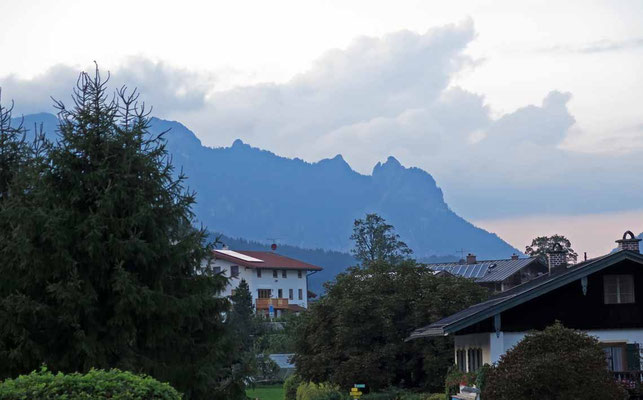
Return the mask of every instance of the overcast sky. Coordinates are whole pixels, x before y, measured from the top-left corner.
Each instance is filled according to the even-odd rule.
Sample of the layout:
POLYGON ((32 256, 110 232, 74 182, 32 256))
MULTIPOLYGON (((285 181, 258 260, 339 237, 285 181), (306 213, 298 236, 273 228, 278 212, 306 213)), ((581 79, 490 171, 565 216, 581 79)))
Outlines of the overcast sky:
POLYGON ((596 237, 604 243, 621 227, 643 232, 643 112, 643 1, 428 1, 424 0, 360 1, 120 1, 112 2, 0 0, 0 81, 4 99, 15 99, 18 112, 52 111, 50 95, 65 100, 78 72, 96 61, 114 76, 114 82, 138 86, 159 117, 179 120, 195 132, 206 146, 229 146, 236 138, 285 156, 314 161, 341 153, 354 170, 369 174, 374 164, 393 154, 403 165, 420 167, 431 173, 445 192, 446 200, 456 212, 500 234, 522 249, 522 236, 560 224, 562 229, 581 220, 592 226, 574 234, 585 247, 597 248, 596 237))

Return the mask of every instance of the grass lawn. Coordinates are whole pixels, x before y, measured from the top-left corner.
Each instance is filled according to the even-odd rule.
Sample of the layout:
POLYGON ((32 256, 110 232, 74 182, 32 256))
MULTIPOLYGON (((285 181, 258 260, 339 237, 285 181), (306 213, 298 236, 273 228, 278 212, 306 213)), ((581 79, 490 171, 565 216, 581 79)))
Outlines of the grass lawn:
POLYGON ((257 385, 254 389, 250 389, 246 390, 246 395, 252 399, 269 400, 284 400, 284 395, 283 386, 280 384, 273 385, 257 385))

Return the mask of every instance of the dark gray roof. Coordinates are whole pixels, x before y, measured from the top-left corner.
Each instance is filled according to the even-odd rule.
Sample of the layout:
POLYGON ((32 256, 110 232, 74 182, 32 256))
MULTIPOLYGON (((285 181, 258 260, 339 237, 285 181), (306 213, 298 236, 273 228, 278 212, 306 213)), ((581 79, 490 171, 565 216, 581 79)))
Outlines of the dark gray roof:
POLYGON ((546 274, 494 296, 484 302, 480 303, 412 332, 408 340, 428 336, 444 336, 458 331, 513 307, 588 275, 619 262, 627 259, 643 264, 643 255, 631 251, 624 250, 565 267, 559 268, 554 272, 546 274))
POLYGON ((529 258, 520 258, 515 260, 511 259, 495 260, 488 260, 480 261, 474 264, 449 263, 431 264, 427 264, 427 267, 435 271, 446 271, 454 275, 475 279, 476 282, 500 282, 534 262, 538 262, 538 257, 531 257, 529 258))
POLYGON ((279 367, 280 368, 284 369, 295 368, 295 366, 293 362, 292 361, 294 354, 290 353, 291 354, 271 354, 270 353, 269 358, 276 363, 279 367))

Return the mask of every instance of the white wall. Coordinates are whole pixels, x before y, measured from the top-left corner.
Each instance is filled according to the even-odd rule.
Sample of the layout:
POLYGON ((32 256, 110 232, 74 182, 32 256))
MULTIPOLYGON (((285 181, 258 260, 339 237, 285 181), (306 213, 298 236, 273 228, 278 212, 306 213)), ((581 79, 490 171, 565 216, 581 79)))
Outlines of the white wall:
MULTIPOLYGON (((491 333, 485 333, 461 335, 455 336, 455 350, 474 348, 481 348, 483 355, 483 363, 494 363, 499 361, 500 357, 512 348, 525 337, 526 332, 501 332, 497 335, 495 332, 491 333)), ((636 343, 643 344, 643 329, 624 329, 620 330, 589 330, 585 332, 592 336, 596 337, 600 342, 607 343, 626 343, 631 344, 636 343)))
MULTIPOLYGON (((474 349, 480 348, 482 351, 482 360, 483 364, 487 363, 491 363, 490 346, 490 338, 488 333, 479 333, 477 334, 473 334, 461 335, 455 336, 455 347, 454 351, 461 350, 467 350, 471 348, 474 349)), ((457 361, 457 355, 455 355, 456 359, 457 361)))
POLYGON ((287 278, 282 278, 282 270, 278 270, 277 278, 273 278, 273 269, 261 269, 262 273, 261 277, 257 277, 257 269, 239 266, 239 278, 230 278, 230 266, 237 265, 227 260, 216 259, 213 263, 213 267, 220 267, 225 276, 229 278, 229 284, 223 294, 226 296, 231 295, 231 291, 237 287, 242 278, 248 283, 253 299, 254 304, 258 296, 258 289, 272 289, 272 298, 278 298, 278 289, 282 289, 283 293, 282 298, 288 298, 290 304, 297 304, 307 309, 307 275, 308 271, 302 270, 301 273, 302 278, 298 278, 298 270, 286 270, 287 278), (293 300, 289 300, 289 288, 293 290, 293 300), (298 294, 298 289, 302 289, 302 299, 300 300, 298 294))

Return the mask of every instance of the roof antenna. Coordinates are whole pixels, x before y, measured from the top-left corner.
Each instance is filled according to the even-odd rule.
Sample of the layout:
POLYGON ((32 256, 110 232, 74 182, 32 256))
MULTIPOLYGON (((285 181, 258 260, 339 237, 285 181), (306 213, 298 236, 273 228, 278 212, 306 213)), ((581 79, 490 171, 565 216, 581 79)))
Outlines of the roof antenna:
POLYGON ((456 253, 460 253, 461 255, 461 257, 459 258, 464 259, 465 257, 465 252, 466 252, 468 251, 463 248, 459 249, 461 250, 455 250, 456 253))

